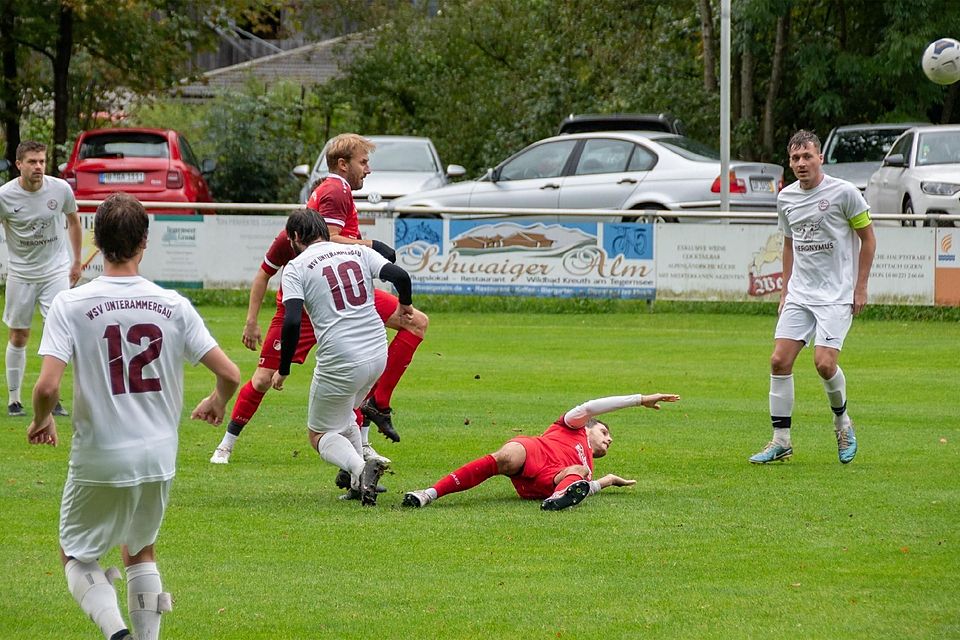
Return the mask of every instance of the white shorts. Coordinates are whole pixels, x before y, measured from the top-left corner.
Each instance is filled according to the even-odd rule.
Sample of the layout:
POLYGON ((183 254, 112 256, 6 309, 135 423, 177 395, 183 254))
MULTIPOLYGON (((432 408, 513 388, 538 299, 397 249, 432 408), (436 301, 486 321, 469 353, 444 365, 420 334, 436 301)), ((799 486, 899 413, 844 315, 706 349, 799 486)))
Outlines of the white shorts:
POLYGON ((135 555, 148 545, 155 543, 168 501, 172 480, 145 483, 140 485, 125 487, 82 485, 74 483, 68 475, 61 504, 59 537, 64 553, 83 562, 91 562, 102 557, 115 546, 126 545, 130 554, 135 555))
POLYGON ((852 304, 834 305, 814 305, 806 306, 793 302, 787 302, 782 309, 775 331, 775 337, 802 341, 808 346, 813 338, 814 345, 841 350, 846 336, 852 323, 852 304))
POLYGON ((29 329, 32 324, 34 310, 39 302, 41 316, 45 318, 55 296, 60 292, 69 289, 69 274, 39 282, 27 282, 11 278, 7 278, 6 287, 5 303, 2 320, 11 329, 29 329))
POLYGON ((309 398, 307 426, 312 431, 321 433, 342 431, 356 426, 356 419, 354 409, 360 405, 385 368, 386 356, 385 350, 382 356, 361 364, 353 364, 337 369, 326 369, 314 372, 309 398))

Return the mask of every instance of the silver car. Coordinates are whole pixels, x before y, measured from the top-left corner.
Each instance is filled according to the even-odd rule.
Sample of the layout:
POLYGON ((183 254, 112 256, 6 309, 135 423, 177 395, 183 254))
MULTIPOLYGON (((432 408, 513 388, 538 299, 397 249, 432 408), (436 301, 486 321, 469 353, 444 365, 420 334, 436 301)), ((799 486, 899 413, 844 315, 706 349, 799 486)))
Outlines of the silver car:
POLYGON ((869 178, 880 166, 882 160, 896 139, 906 130, 921 123, 898 123, 896 124, 869 124, 847 125, 834 128, 827 137, 822 149, 824 158, 822 169, 826 174, 849 181, 864 193, 869 178))
MULTIPOLYGON (((369 161, 371 172, 365 179, 363 189, 353 192, 354 199, 376 204, 415 192, 445 186, 451 178, 462 177, 466 172, 463 166, 450 164, 444 169, 434 145, 429 138, 408 136, 364 136, 377 146, 370 156, 369 161)), ((307 181, 300 193, 300 202, 305 204, 318 182, 328 174, 325 144, 311 170, 308 165, 299 165, 292 170, 293 174, 307 181)))
MULTIPOLYGON (((881 167, 871 177, 866 188, 866 197, 873 213, 908 214, 922 216, 933 214, 960 215, 960 125, 933 125, 910 129, 897 139, 884 159, 881 167)), ((952 221, 940 221, 939 226, 954 226, 952 221)), ((922 220, 926 224, 933 224, 933 219, 922 220)), ((915 221, 904 221, 905 226, 915 221)))
MULTIPOLYGON (((718 211, 720 206, 720 160, 716 151, 687 137, 668 133, 630 131, 558 135, 536 142, 510 157, 478 179, 420 192, 392 201, 391 208, 412 207, 530 208, 537 209, 600 209, 685 211, 718 211)), ((782 188, 783 170, 779 165, 756 162, 731 162, 731 211, 775 212, 777 192, 782 188)), ((663 220, 675 220, 675 216, 663 215, 663 220)))

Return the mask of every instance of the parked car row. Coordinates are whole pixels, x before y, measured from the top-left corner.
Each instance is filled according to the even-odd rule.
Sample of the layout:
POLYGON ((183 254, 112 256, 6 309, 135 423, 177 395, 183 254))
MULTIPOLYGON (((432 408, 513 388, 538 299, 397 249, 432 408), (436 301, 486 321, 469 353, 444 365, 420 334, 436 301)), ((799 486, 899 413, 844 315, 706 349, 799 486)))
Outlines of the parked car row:
MULTIPOLYGON (((557 135, 532 144, 503 160, 478 179, 451 183, 467 173, 460 164, 443 165, 430 138, 406 136, 368 136, 377 148, 370 158, 371 173, 353 197, 372 204, 386 203, 386 209, 402 216, 433 215, 446 208, 614 209, 628 211, 664 211, 660 218, 667 221, 683 219, 668 212, 718 211, 721 185, 719 154, 709 147, 683 135, 683 124, 669 113, 648 114, 574 114, 562 120, 557 135), (416 211, 430 207, 430 213, 416 211)), ((873 212, 917 215, 918 221, 935 214, 960 214, 960 125, 894 124, 843 125, 830 132, 823 146, 823 172, 852 182, 864 192, 873 212)), ((216 168, 213 160, 198 161, 184 136, 170 129, 122 128, 85 131, 78 136, 68 161, 60 167, 61 175, 72 186, 78 199, 97 200, 120 188, 145 201, 212 202, 205 177, 216 168)), ((783 186, 783 167, 771 163, 732 161, 729 169, 731 211, 775 212, 777 194, 783 186)), ((312 166, 299 164, 292 173, 305 181, 299 200, 305 203, 316 183, 327 174, 326 145, 312 166)))

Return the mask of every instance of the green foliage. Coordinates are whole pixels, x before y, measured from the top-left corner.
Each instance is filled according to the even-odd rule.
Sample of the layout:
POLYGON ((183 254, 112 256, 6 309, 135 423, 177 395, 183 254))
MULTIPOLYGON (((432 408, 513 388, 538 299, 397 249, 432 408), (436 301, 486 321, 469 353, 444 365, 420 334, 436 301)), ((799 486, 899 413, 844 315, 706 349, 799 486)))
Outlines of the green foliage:
MULTIPOLYGON (((296 368, 281 392, 271 391, 225 467, 207 462, 224 429, 183 420, 177 474, 158 544, 159 570, 177 605, 163 620, 165 637, 236 639, 301 638, 472 638, 739 639, 747 637, 927 639, 956 637, 960 630, 957 467, 960 427, 953 400, 960 395, 956 350, 960 329, 956 323, 856 322, 842 354, 861 448, 852 465, 838 464, 824 392, 805 350, 797 367, 792 462, 758 468, 745 462, 768 438, 767 400, 772 317, 674 313, 609 313, 590 317, 438 311, 431 316, 430 332, 394 396, 395 421, 404 439, 392 445, 376 436, 375 446, 395 462, 382 483, 389 489, 375 509, 337 500, 333 469, 308 447, 303 428, 312 364, 296 368), (424 487, 520 433, 538 433, 572 405, 593 397, 638 391, 680 392, 683 401, 660 410, 630 409, 609 415, 614 444, 595 470, 638 480, 634 488, 609 489, 568 511, 548 514, 517 498, 508 480, 498 477, 418 511, 399 508, 402 491, 424 487)), ((23 420, 0 418, 4 473, 0 487, 0 565, 8 569, 0 602, 0 638, 95 638, 98 632, 68 593, 57 553, 57 517, 70 437, 69 419, 58 421, 61 447, 29 447, 23 420), (42 612, 25 616, 28 602, 43 602, 42 612)), ((244 316, 236 309, 200 308, 210 329, 246 374, 255 368, 257 355, 238 344, 244 316)), ((213 386, 202 366, 185 372, 186 408, 192 408, 213 386)), ((27 388, 36 380, 38 357, 28 358, 27 388)), ((29 352, 35 353, 41 331, 37 320, 29 352)), ((73 406, 69 366, 64 401, 73 406)), ((126 585, 118 582, 121 607, 126 609, 126 585)), ((103 566, 120 562, 113 551, 103 566)))

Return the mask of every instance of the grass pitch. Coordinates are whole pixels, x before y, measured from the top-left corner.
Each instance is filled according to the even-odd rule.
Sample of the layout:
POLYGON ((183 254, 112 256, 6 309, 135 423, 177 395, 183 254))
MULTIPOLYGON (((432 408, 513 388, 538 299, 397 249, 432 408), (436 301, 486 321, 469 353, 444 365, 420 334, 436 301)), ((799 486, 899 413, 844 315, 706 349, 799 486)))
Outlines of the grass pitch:
MULTIPOLYGON (((284 392, 271 391, 225 467, 207 463, 222 429, 183 421, 178 474, 157 549, 162 577, 176 604, 163 623, 164 638, 708 638, 960 638, 960 410, 960 325, 953 321, 857 320, 841 357, 861 450, 854 463, 838 464, 829 410, 808 350, 797 360, 793 461, 756 467, 745 460, 768 440, 768 362, 774 317, 668 313, 573 315, 433 312, 428 337, 394 397, 400 444, 374 436, 374 445, 395 462, 377 509, 337 501, 333 470, 308 448, 303 428, 311 365, 295 369, 284 392), (636 408, 608 416, 615 443, 596 469, 638 479, 634 489, 610 489, 567 512, 547 513, 516 497, 508 480, 501 477, 417 511, 399 508, 403 491, 423 487, 519 433, 538 434, 575 403, 603 395, 658 391, 681 393, 683 401, 657 412, 636 408)), ((68 594, 56 551, 59 498, 68 457, 69 425, 60 421, 61 447, 28 447, 23 420, 2 417, 0 421, 0 568, 0 637, 91 639, 100 636, 68 594)), ((200 309, 209 327, 248 376, 257 358, 239 344, 244 310, 209 306, 200 309)), ((188 409, 210 390, 212 378, 201 368, 187 372, 188 409)), ((34 383, 39 361, 31 354, 26 388, 34 383)), ((31 345, 33 355, 41 330, 36 325, 31 345)), ((120 564, 115 551, 102 564, 120 564)))

